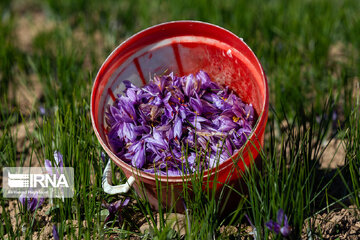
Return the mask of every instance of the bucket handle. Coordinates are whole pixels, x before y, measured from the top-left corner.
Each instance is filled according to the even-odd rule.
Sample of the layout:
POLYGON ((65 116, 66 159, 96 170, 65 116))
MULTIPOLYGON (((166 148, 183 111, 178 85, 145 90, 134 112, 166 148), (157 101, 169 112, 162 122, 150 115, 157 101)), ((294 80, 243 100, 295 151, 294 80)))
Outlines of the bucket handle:
POLYGON ((127 180, 125 184, 117 185, 113 186, 112 184, 111 186, 111 181, 112 177, 111 172, 111 160, 109 160, 104 170, 102 180, 102 188, 103 188, 105 193, 113 195, 113 194, 126 193, 130 190, 131 186, 134 184, 135 180, 136 179, 132 176, 130 176, 127 180))

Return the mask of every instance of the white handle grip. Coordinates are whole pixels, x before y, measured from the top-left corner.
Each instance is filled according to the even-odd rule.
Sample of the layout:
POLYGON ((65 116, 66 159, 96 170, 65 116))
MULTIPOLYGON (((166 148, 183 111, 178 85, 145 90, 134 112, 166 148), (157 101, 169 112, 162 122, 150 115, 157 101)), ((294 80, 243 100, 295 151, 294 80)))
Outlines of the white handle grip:
POLYGON ((136 179, 132 176, 130 176, 125 184, 118 185, 112 186, 111 183, 111 160, 109 160, 104 170, 102 180, 102 188, 103 188, 105 193, 113 195, 113 194, 126 193, 129 191, 130 187, 134 184, 135 180, 136 179))

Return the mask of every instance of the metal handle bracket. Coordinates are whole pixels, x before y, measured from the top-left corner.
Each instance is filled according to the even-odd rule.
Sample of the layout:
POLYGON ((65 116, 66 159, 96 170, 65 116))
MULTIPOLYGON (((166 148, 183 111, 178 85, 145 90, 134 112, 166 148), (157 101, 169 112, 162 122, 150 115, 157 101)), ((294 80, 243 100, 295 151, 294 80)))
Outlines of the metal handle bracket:
POLYGON ((111 182, 112 177, 111 172, 111 160, 109 160, 104 170, 102 180, 102 188, 103 188, 105 193, 113 195, 113 194, 126 193, 130 190, 131 186, 134 184, 135 180, 136 179, 132 176, 130 176, 125 184, 118 185, 112 186, 114 185, 111 185, 112 180, 111 182))

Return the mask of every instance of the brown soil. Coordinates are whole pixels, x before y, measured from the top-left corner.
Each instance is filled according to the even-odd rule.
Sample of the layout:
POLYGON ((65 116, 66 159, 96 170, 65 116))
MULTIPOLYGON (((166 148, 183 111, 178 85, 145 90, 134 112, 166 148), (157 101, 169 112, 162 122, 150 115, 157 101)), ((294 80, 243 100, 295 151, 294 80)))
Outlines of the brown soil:
MULTIPOLYGON (((310 220, 312 226, 315 227, 316 231, 313 235, 313 239, 340 239, 359 239, 360 235, 360 212, 356 206, 351 206, 347 209, 341 209, 332 211, 328 213, 319 214, 312 218, 310 220)), ((309 234, 305 227, 303 232, 302 239, 308 239, 309 234)))
MULTIPOLYGON (((167 224, 171 224, 171 227, 176 231, 177 231, 180 236, 184 236, 185 234, 185 215, 183 214, 170 213, 170 214, 165 215, 166 222, 167 224)), ((149 231, 151 227, 150 226, 148 222, 145 222, 145 223, 141 225, 140 230, 141 233, 146 233, 144 232, 149 231)), ((159 228, 160 224, 160 220, 159 215, 160 214, 156 213, 154 214, 157 222, 157 225, 159 228)))
POLYGON ((39 33, 49 31, 55 28, 56 23, 45 16, 44 12, 34 12, 36 13, 22 15, 18 18, 16 30, 17 39, 19 44, 18 45, 21 50, 28 52, 32 52, 32 48, 33 40, 39 33))
POLYGON ((346 150, 345 147, 345 142, 338 140, 335 139, 328 143, 328 145, 324 150, 323 154, 320 160, 320 168, 323 169, 336 169, 336 168, 344 165, 345 161, 346 150))
MULTIPOLYGON (((34 228, 35 230, 32 236, 34 240, 35 239, 43 240, 52 238, 52 230, 53 226, 51 224, 51 216, 49 216, 45 213, 50 209, 50 205, 45 204, 40 207, 37 211, 35 215, 34 228)), ((27 223, 20 222, 20 215, 21 214, 19 207, 20 202, 16 199, 8 201, 8 206, 4 208, 6 212, 10 213, 10 219, 14 230, 19 229, 17 230, 22 230, 26 231, 26 229, 29 225, 30 219, 27 223)), ((24 235, 19 239, 25 239, 24 235)), ((0 207, 0 214, 2 213, 2 209, 0 207)), ((8 235, 5 235, 4 238, 7 239, 8 235)))
POLYGON ((8 100, 10 103, 15 101, 20 111, 25 117, 30 114, 36 110, 36 104, 43 95, 43 90, 42 85, 39 80, 37 75, 33 74, 29 75, 22 74, 18 74, 16 79, 9 84, 8 93, 8 100))

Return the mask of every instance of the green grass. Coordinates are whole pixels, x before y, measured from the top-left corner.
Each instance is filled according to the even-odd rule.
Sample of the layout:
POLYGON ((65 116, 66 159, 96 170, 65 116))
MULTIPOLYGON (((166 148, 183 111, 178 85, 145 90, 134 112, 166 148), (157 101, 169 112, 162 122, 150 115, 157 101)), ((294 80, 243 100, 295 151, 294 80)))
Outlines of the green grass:
MULTIPOLYGON (((279 208, 283 208, 292 227, 291 239, 299 239, 305 225, 314 214, 329 212, 335 206, 348 207, 351 203, 360 208, 360 164, 359 89, 355 84, 359 82, 360 50, 360 1, 277 1, 147 1, 143 0, 129 1, 46 1, 25 0, 21 1, 1 1, 0 8, 0 167, 22 166, 29 155, 42 166, 45 159, 51 159, 55 149, 64 154, 64 165, 75 168, 75 196, 64 201, 55 198, 53 208, 48 214, 47 222, 38 218, 38 213, 30 215, 23 210, 13 219, 7 206, 15 201, 0 196, 1 211, 0 238, 6 237, 10 239, 31 238, 35 232, 41 232, 45 224, 57 224, 60 237, 92 239, 113 236, 121 239, 133 236, 143 239, 238 239, 246 235, 244 226, 249 224, 243 215, 247 214, 256 228, 259 239, 266 239, 270 236, 280 239, 265 228, 265 222, 275 218, 279 208), (105 195, 101 187, 101 179, 104 166, 100 157, 101 148, 92 129, 90 117, 90 98, 92 83, 99 68, 110 52, 124 40, 138 31, 161 22, 181 19, 192 19, 210 22, 228 29, 244 39, 261 61, 268 78, 271 106, 266 132, 265 147, 261 152, 262 162, 261 171, 256 167, 247 170, 243 177, 248 187, 248 194, 239 193, 242 198, 237 209, 225 216, 220 214, 222 208, 212 192, 202 191, 199 179, 193 178, 194 194, 192 198, 185 194, 184 201, 188 209, 185 219, 185 237, 174 231, 165 211, 155 214, 150 208, 149 202, 141 198, 133 191, 126 195, 135 201, 123 209, 123 224, 104 228, 101 201, 114 202, 122 197, 105 195), (335 170, 319 169, 320 161, 329 141, 341 141, 345 144, 345 165, 335 170), (31 85, 30 76, 35 76, 42 88, 42 94, 25 113, 22 109, 24 102, 11 96, 17 95, 19 83, 31 85), (26 146, 13 130, 17 126, 28 123, 31 119, 37 122, 35 130, 26 132, 26 146), (17 30, 24 19, 28 19, 30 44, 26 48, 17 30), (146 222, 152 227, 147 231, 141 233, 139 224, 146 222), (342 183, 344 191, 339 195, 331 190, 342 183), (223 231, 224 226, 237 228, 235 232, 230 235, 223 231), (46 116, 39 116, 39 106, 46 107, 46 116), (43 16, 43 21, 36 22, 35 16, 43 16), (331 117, 334 112, 338 116, 334 121, 331 117)), ((116 166, 113 172, 120 173, 120 177, 114 178, 114 184, 124 182, 124 176, 116 166)), ((314 236, 321 236, 318 226, 312 225, 307 228, 314 236)))

